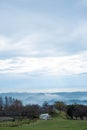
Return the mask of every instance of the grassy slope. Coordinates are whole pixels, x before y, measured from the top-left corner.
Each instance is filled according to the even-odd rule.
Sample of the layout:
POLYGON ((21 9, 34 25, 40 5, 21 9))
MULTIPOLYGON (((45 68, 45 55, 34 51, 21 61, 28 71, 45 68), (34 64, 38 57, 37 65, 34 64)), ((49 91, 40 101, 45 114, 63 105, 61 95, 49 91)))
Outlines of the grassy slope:
POLYGON ((14 128, 10 127, 11 128, 7 127, 8 128, 2 127, 0 129, 3 130, 87 130, 87 121, 83 121, 77 120, 78 121, 74 120, 66 120, 60 119, 54 118, 56 119, 46 121, 42 120, 43 121, 40 120, 34 123, 32 123, 29 125, 25 125, 17 127, 12 127, 14 128))

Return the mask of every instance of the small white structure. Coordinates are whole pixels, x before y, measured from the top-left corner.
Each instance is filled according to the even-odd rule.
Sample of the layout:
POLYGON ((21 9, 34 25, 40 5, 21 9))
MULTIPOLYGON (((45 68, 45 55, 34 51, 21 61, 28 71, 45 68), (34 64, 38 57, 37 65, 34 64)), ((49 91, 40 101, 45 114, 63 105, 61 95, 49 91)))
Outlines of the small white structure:
POLYGON ((40 119, 47 120, 51 119, 51 116, 47 113, 43 114, 42 113, 39 117, 40 119))

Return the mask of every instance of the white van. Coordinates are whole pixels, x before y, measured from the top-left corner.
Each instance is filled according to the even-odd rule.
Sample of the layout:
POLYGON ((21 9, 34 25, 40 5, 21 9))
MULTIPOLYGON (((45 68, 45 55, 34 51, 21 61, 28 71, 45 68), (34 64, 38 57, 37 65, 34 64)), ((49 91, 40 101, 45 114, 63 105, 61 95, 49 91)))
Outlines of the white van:
POLYGON ((42 113, 39 117, 40 119, 47 120, 51 119, 51 116, 47 113, 43 114, 42 113))

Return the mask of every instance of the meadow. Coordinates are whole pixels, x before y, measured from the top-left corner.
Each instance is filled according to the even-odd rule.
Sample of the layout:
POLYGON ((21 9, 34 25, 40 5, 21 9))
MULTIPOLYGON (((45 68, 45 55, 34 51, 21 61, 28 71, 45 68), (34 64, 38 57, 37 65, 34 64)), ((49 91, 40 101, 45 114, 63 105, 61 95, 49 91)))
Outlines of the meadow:
MULTIPOLYGON (((3 125, 3 122, 2 125, 0 128, 2 130, 87 130, 87 120, 70 120, 64 119, 54 118, 51 120, 38 120, 34 122, 32 122, 28 124, 28 121, 27 123, 23 123, 18 126, 14 125, 15 126, 10 126, 10 127, 3 125)), ((11 123, 10 121, 9 123, 11 123)))

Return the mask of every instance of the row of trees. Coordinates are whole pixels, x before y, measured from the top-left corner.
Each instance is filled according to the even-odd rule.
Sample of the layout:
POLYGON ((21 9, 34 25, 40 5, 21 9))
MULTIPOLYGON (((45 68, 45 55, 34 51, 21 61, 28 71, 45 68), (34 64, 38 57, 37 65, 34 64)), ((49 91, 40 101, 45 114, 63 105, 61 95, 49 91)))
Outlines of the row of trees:
POLYGON ((11 98, 13 97, 7 97, 7 96, 3 99, 4 98, 0 97, 0 116, 10 116, 15 117, 17 114, 18 116, 21 115, 22 110, 22 106, 23 106, 21 101, 17 99, 11 98))
POLYGON ((53 107, 53 105, 48 105, 48 103, 44 102, 43 106, 39 106, 38 104, 33 104, 23 105, 21 101, 17 99, 11 98, 13 97, 7 97, 7 96, 3 99, 4 98, 0 97, 0 116, 9 116, 14 118, 15 120, 15 117, 20 118, 26 118, 26 117, 30 119, 39 118, 39 115, 42 113, 52 113, 49 111, 52 111, 53 107))
POLYGON ((39 118, 39 115, 42 113, 49 113, 51 116, 58 115, 59 112, 64 112, 66 115, 66 117, 70 117, 72 119, 82 119, 87 118, 87 106, 83 105, 76 104, 68 105, 67 105, 63 102, 56 102, 52 105, 50 105, 46 102, 43 102, 45 103, 41 106, 37 105, 39 104, 34 104, 30 105, 32 104, 26 105, 24 106, 20 100, 12 98, 13 97, 7 97, 7 96, 3 99, 4 98, 0 97, 0 116, 9 116, 14 118, 15 121, 15 117, 17 117, 21 119, 24 118, 34 119, 35 118, 39 118))
POLYGON ((69 105, 67 110, 67 114, 73 119, 76 118, 74 119, 79 119, 84 120, 82 119, 87 118, 87 106, 76 104, 72 105, 69 105))

